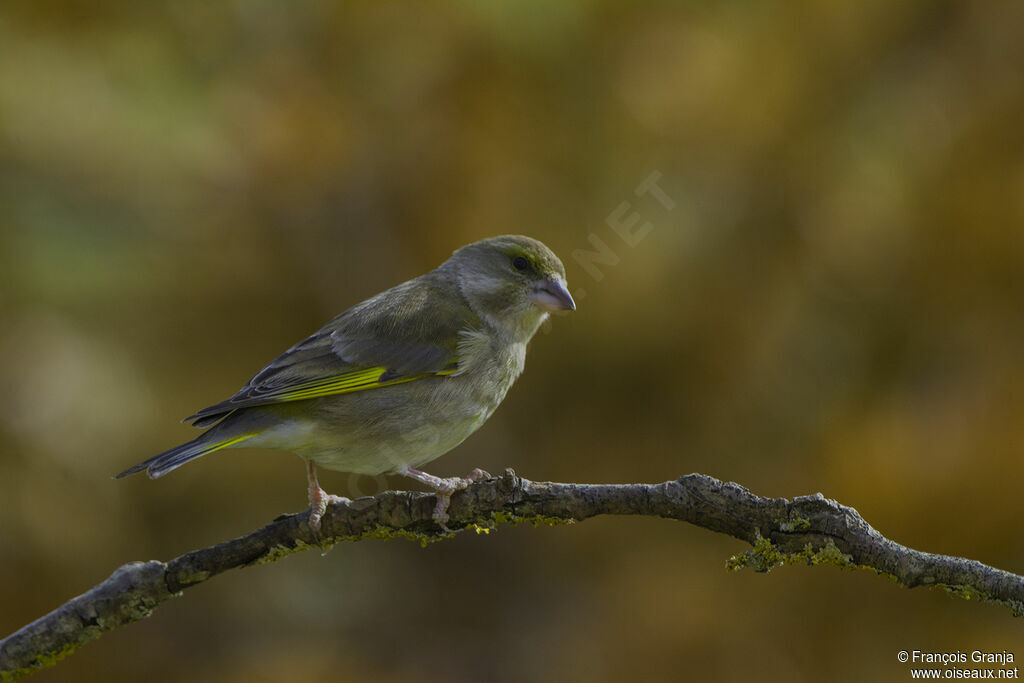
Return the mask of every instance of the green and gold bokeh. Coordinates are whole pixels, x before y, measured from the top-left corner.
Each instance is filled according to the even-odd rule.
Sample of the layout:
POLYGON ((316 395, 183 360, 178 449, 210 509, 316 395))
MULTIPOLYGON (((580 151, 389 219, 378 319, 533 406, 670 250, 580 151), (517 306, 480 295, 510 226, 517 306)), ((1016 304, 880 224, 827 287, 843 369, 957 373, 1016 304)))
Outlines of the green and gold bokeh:
MULTIPOLYGON (((7 634, 102 580, 124 561, 167 558, 235 536, 305 507, 304 471, 293 455, 258 450, 217 453, 158 481, 110 478, 126 467, 191 437, 179 418, 230 395, 270 359, 348 306, 437 265, 461 244, 505 232, 537 236, 562 256, 579 309, 534 338, 524 375, 487 426, 429 469, 440 476, 511 467, 530 479, 593 482, 661 481, 695 471, 738 482, 763 495, 790 497, 819 491, 855 508, 884 534, 920 550, 961 555, 1024 574, 1024 40, 1024 4, 1009 2, 758 2, 153 3, 8 0, 0 6, 0 632, 7 634), (592 250, 595 237, 616 254, 596 278, 572 253, 592 250), (654 172, 671 205, 634 190, 654 172), (634 218, 640 240, 629 246, 609 224, 634 218)), ((422 548, 400 541, 349 544, 218 577, 160 608, 151 619, 106 635, 34 681, 588 680, 908 680, 897 651, 1011 650, 1024 659, 1024 623, 1000 609, 921 589, 906 591, 871 573, 788 566, 768 576, 723 570, 744 544, 679 523, 618 517, 558 528, 504 528, 422 548)), ((320 479, 327 491, 350 496, 412 485, 403 478, 376 480, 327 472, 320 479)))

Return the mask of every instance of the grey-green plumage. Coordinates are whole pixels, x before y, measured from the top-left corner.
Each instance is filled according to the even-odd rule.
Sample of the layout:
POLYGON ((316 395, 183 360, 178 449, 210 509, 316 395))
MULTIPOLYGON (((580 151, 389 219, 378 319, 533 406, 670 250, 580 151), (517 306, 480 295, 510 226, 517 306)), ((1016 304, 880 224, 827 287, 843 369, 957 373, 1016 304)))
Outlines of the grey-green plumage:
MULTIPOLYGON (((574 309, 561 262, 545 245, 526 236, 503 236, 477 242, 460 249, 436 269, 355 305, 271 362, 232 397, 195 413, 186 420, 209 429, 196 439, 130 468, 118 476, 144 470, 156 478, 192 459, 221 448, 254 446, 289 450, 324 468, 371 475, 398 471, 425 480, 415 468, 432 461, 460 443, 488 419, 524 368, 526 346, 550 311, 574 309)), ((315 470, 310 469, 310 495, 312 504, 315 470)))

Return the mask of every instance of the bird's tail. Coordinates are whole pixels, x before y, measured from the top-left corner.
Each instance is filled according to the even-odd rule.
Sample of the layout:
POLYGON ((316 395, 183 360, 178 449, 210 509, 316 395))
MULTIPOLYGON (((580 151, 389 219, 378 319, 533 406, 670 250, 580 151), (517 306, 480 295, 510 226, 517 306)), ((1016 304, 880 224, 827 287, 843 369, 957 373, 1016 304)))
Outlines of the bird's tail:
POLYGON ((210 440, 211 432, 209 431, 195 439, 159 454, 118 474, 115 478, 120 478, 146 469, 149 478, 158 478, 192 460, 215 451, 232 446, 256 435, 256 433, 250 433, 219 440, 210 440))

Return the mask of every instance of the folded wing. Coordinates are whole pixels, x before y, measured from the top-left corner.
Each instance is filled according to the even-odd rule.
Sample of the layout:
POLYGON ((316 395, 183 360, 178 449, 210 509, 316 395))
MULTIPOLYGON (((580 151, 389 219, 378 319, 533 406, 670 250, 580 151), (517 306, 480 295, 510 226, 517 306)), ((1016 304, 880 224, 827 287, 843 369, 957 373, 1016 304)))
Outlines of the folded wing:
POLYGON ((457 288, 435 271, 377 295, 337 316, 319 331, 286 351, 257 374, 231 398, 203 409, 185 419, 198 427, 208 427, 237 409, 369 390, 431 377, 451 375, 458 370, 457 341, 461 332, 477 328, 479 321, 465 303, 457 288))

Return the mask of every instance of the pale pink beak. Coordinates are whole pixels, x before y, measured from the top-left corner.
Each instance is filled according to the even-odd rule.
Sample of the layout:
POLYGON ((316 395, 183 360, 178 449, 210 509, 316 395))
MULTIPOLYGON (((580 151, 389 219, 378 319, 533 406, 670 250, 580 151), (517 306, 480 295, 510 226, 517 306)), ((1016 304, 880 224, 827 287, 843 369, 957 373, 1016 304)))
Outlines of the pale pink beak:
POLYGON ((576 305, 564 282, 552 279, 539 283, 530 296, 534 303, 543 309, 550 312, 559 311, 576 311, 576 305))

